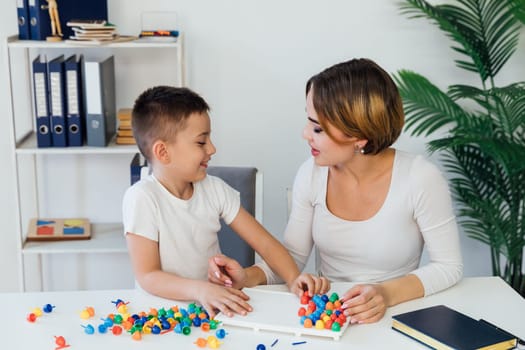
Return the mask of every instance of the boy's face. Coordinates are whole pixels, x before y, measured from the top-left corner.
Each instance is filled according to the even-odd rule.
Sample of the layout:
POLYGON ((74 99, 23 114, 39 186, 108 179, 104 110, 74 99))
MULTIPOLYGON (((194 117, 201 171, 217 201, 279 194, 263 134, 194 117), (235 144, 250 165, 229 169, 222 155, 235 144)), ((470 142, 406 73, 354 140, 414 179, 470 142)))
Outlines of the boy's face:
POLYGON ((217 151, 211 140, 210 136, 211 132, 210 119, 207 113, 193 113, 186 121, 185 127, 177 132, 174 142, 168 144, 170 160, 166 165, 170 169, 169 172, 176 178, 188 182, 195 182, 203 179, 206 175, 206 169, 211 156, 217 151))

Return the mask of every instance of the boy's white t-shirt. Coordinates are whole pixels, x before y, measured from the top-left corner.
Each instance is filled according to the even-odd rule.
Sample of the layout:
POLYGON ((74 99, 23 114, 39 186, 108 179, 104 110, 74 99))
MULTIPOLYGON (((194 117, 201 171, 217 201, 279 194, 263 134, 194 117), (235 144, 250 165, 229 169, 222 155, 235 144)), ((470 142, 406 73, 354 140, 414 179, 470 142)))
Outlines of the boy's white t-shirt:
POLYGON ((154 176, 151 175, 131 186, 126 192, 123 201, 123 212, 124 234, 131 233, 142 236, 153 241, 158 242, 161 266, 162 270, 183 277, 203 280, 207 279, 208 263, 208 258, 220 252, 217 234, 220 229, 220 218, 224 220, 226 224, 230 224, 239 212, 240 206, 240 194, 218 177, 208 175, 201 181, 194 183, 194 191, 192 197, 187 200, 180 199, 171 194, 154 176))

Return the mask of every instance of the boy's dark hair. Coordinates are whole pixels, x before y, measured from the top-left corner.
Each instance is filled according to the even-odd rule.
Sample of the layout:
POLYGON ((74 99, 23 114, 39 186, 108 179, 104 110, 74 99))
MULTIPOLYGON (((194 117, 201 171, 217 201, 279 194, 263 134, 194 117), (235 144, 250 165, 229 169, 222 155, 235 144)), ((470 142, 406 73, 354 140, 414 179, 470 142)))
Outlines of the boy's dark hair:
POLYGON ((209 106, 203 98, 188 88, 167 86, 158 86, 147 89, 136 100, 132 112, 132 127, 135 140, 140 151, 148 161, 151 161, 151 145, 158 140, 167 141, 173 139, 176 133, 185 127, 186 121, 191 114, 196 113, 205 113, 209 111, 209 106))

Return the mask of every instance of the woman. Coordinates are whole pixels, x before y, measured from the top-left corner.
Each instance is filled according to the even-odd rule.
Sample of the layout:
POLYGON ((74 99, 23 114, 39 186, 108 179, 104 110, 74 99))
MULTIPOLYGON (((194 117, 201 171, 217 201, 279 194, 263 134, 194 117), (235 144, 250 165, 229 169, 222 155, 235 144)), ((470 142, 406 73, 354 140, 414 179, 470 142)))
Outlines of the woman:
MULTIPOLYGON (((314 246, 318 247, 320 274, 331 281, 358 282, 342 296, 343 306, 352 323, 370 323, 380 320, 389 306, 434 293, 452 286, 461 278, 463 268, 456 222, 446 181, 436 167, 422 157, 397 150, 391 147, 401 132, 404 122, 402 102, 396 86, 388 74, 375 63, 367 59, 354 59, 333 66, 312 77, 306 85, 306 100, 307 122, 303 134, 311 149, 312 156, 300 168, 294 182, 292 209, 283 242, 302 270, 314 246), (427 246, 430 262, 424 266, 419 266, 423 245, 427 246)), ((243 271, 235 268, 236 263, 225 257, 217 257, 210 262, 210 271, 222 271, 238 283, 234 286, 276 282, 273 272, 263 263, 243 271)), ((219 284, 225 280, 224 275, 215 273, 212 279, 219 284)), ((322 293, 327 286, 320 286, 318 290, 322 293)))

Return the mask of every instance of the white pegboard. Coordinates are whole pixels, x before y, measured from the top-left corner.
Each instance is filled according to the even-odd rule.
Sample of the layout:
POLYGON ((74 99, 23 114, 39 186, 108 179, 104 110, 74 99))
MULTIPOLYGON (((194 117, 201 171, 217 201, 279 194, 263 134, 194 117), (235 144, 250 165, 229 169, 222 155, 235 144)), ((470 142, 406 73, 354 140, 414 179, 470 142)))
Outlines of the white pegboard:
POLYGON ((245 316, 236 314, 231 318, 220 313, 214 318, 220 321, 226 326, 232 326, 250 328, 256 331, 270 331, 293 334, 298 337, 306 335, 332 338, 337 341, 343 335, 349 324, 347 321, 338 332, 324 329, 322 330, 314 328, 304 328, 300 321, 298 314, 298 310, 302 306, 298 297, 292 293, 253 288, 244 288, 243 290, 250 298, 249 303, 254 310, 245 316))

